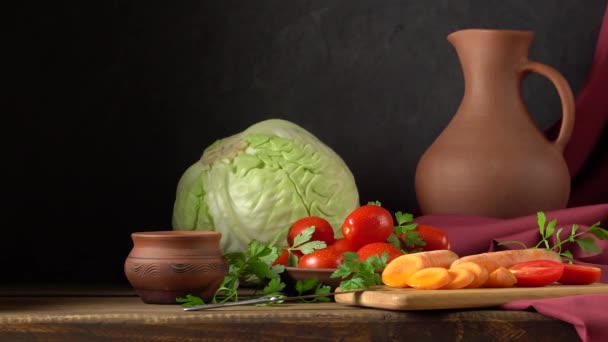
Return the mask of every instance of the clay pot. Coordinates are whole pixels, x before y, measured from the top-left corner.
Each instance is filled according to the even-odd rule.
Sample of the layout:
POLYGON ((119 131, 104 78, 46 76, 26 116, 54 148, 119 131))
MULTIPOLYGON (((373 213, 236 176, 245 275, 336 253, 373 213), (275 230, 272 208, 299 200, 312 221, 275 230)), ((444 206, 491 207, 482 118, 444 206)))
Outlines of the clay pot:
POLYGON ((526 215, 541 211, 565 208, 570 192, 570 175, 563 156, 563 151, 570 137, 574 123, 574 99, 567 81, 554 69, 546 65, 528 60, 528 49, 534 33, 525 31, 469 29, 455 32, 449 35, 447 39, 456 49, 464 73, 465 92, 460 106, 447 126, 420 158, 416 169, 415 188, 419 206, 423 214, 458 214, 508 218, 526 215), (547 140, 530 115, 521 97, 521 80, 530 72, 536 72, 546 77, 554 84, 561 99, 562 109, 562 125, 558 137, 553 141, 547 140))
POLYGON ((131 235, 134 245, 124 264, 125 275, 137 293, 145 303, 166 304, 176 304, 176 298, 191 294, 200 297, 206 301, 210 300, 228 271, 228 266, 219 248, 220 233, 209 231, 157 231, 153 232, 136 232, 131 235))

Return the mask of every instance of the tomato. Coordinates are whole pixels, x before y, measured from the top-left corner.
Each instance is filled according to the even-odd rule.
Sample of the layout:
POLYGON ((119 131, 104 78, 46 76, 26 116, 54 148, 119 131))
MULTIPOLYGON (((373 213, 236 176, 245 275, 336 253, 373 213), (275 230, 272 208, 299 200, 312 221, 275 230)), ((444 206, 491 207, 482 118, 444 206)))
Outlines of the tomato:
POLYGON ((350 240, 357 249, 367 244, 375 242, 383 242, 389 237, 393 230, 394 226, 394 222, 391 213, 386 209, 377 205, 365 205, 356 209, 347 216, 341 228, 344 237, 350 240))
POLYGON ((313 216, 309 217, 302 218, 293 223, 289 230, 287 238, 289 246, 294 247, 293 245, 295 237, 307 228, 311 226, 315 228, 311 238, 309 241, 324 241, 328 246, 334 243, 335 239, 334 233, 333 229, 328 221, 320 217, 313 216))
POLYGON ((389 243, 383 242, 377 242, 375 243, 367 244, 360 248, 357 252, 361 260, 367 260, 370 256, 374 255, 381 256, 384 252, 388 253, 388 259, 387 263, 391 261, 397 257, 403 255, 402 251, 389 243))
POLYGON ((561 278, 565 268, 563 263, 550 260, 534 260, 520 263, 514 265, 509 268, 513 273, 517 279, 515 286, 522 287, 540 287, 552 284, 556 282, 561 278))
POLYGON ((357 249, 351 241, 345 238, 339 238, 341 239, 336 239, 334 243, 331 247, 333 248, 337 251, 341 253, 348 252, 355 252, 358 250, 357 249))
POLYGON ((287 248, 283 248, 281 253, 277 258, 272 264, 272 266, 279 265, 289 266, 289 252, 287 248))
POLYGON ((414 231, 417 231, 421 239, 426 242, 424 246, 418 246, 408 247, 405 242, 405 234, 402 234, 399 238, 401 242, 405 249, 409 252, 416 250, 422 249, 422 251, 428 251, 444 249, 451 249, 450 243, 446 234, 442 229, 427 225, 419 224, 418 223, 414 231))
POLYGON ((599 281, 601 277, 601 268, 586 265, 574 264, 564 264, 564 269, 563 274, 558 281, 559 283, 567 285, 585 285, 594 283, 599 281))
POLYGON ((314 251, 299 258, 298 267, 305 268, 335 268, 343 261, 342 254, 333 248, 329 247, 328 248, 320 249, 314 251))

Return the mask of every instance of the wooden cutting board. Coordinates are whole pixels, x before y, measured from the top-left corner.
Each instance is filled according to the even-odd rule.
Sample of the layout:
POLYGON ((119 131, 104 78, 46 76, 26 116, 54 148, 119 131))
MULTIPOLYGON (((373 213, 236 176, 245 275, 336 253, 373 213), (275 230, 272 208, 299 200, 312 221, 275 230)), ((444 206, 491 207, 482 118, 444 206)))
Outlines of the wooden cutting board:
POLYGON ((608 284, 598 283, 589 285, 554 285, 536 288, 503 288, 495 289, 485 288, 449 290, 418 290, 410 288, 401 288, 379 287, 361 292, 340 294, 335 295, 336 302, 346 304, 394 310, 416 310, 476 308, 496 306, 515 300, 524 300, 549 298, 583 294, 608 294, 608 284))

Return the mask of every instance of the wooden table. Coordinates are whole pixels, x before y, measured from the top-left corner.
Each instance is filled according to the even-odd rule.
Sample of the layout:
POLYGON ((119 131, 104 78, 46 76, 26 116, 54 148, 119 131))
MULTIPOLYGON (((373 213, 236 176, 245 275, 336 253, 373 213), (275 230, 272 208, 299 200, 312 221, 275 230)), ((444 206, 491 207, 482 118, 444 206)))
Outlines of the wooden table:
POLYGON ((112 290, 101 288, 93 289, 62 288, 28 289, 14 287, 0 290, 0 341, 180 341, 391 341, 395 340, 414 341, 580 341, 572 325, 531 312, 492 309, 474 310, 445 310, 406 312, 364 308, 332 303, 288 303, 265 307, 245 306, 184 313, 178 305, 155 305, 145 304, 128 289, 112 290))

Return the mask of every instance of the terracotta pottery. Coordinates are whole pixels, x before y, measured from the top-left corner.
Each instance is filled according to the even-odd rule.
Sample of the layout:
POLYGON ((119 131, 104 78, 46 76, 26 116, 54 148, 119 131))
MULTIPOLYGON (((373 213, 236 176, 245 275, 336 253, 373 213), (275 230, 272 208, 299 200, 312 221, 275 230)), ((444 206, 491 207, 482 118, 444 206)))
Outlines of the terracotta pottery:
POLYGON ((137 293, 145 303, 164 304, 176 304, 176 298, 191 294, 202 298, 207 301, 211 299, 227 272, 228 266, 219 248, 221 233, 209 231, 157 231, 153 232, 136 232, 131 235, 134 245, 124 264, 125 275, 137 293))
POLYGON ((459 108, 448 125, 421 157, 417 166, 415 180, 415 189, 420 209, 424 214, 457 214, 509 218, 565 207, 570 193, 570 175, 563 156, 563 150, 569 139, 574 125, 574 101, 572 92, 567 82, 558 71, 546 65, 528 60, 528 49, 534 33, 525 31, 468 29, 451 33, 447 38, 456 50, 464 73, 465 93, 459 108), (554 84, 561 99, 562 111, 562 123, 559 135, 554 141, 547 140, 530 115, 521 97, 521 81, 530 72, 536 72, 546 77, 554 84))

